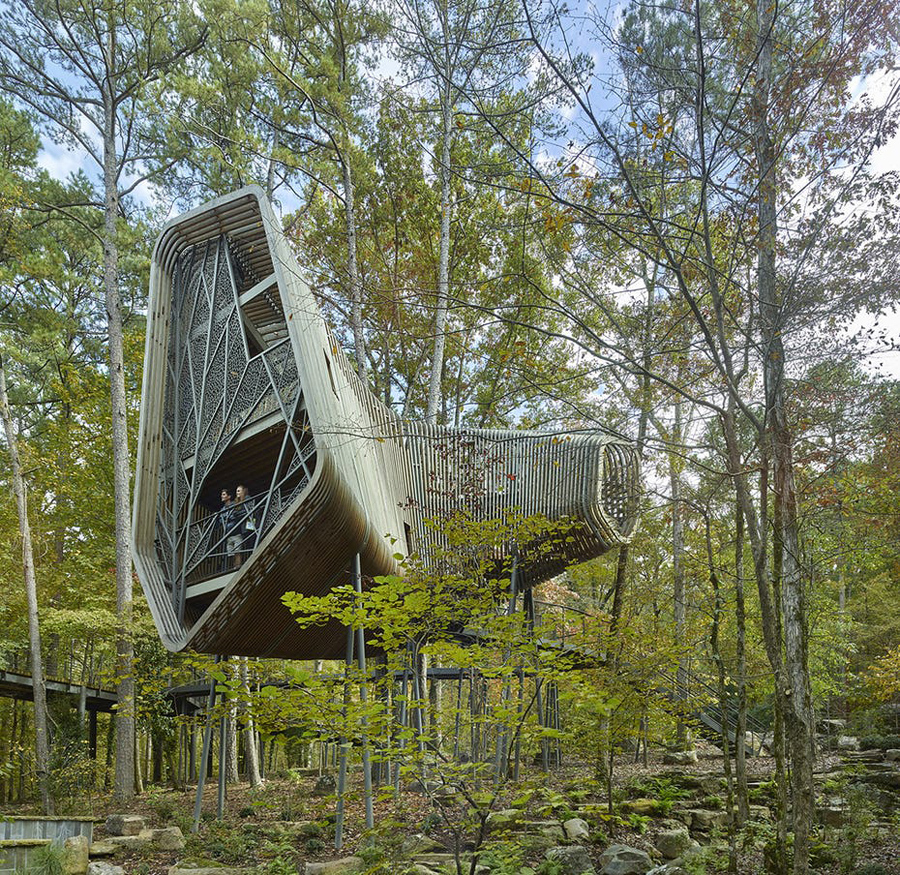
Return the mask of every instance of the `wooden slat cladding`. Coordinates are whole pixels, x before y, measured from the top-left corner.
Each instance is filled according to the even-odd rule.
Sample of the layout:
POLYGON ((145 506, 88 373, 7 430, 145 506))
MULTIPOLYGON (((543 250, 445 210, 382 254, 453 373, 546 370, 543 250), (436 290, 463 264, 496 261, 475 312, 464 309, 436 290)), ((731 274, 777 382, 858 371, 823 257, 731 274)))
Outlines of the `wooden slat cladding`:
MULTIPOLYGON (((475 520, 497 519, 511 513, 540 515, 574 524, 555 552, 534 552, 520 568, 530 584, 629 540, 636 525, 639 487, 638 456, 629 442, 601 431, 553 434, 530 431, 455 429, 403 421, 371 394, 330 334, 261 190, 252 186, 186 214, 167 225, 154 249, 133 526, 136 567, 164 644, 175 651, 189 647, 210 653, 297 658, 341 657, 346 633, 334 624, 302 630, 280 601, 286 590, 321 595, 345 578, 349 562, 358 551, 365 576, 402 572, 397 556, 417 552, 427 563, 440 553, 440 531, 425 523, 465 511, 475 520), (173 283, 191 293, 191 270, 199 271, 213 250, 228 268, 237 319, 230 317, 228 332, 244 331, 245 368, 257 367, 266 396, 229 405, 220 417, 224 437, 215 444, 212 462, 195 432, 210 433, 206 422, 193 429, 176 426, 165 382, 181 379, 185 369, 172 375, 179 335, 170 322, 184 307, 173 300, 173 283), (272 490, 277 480, 293 491, 241 567, 179 598, 187 589, 160 560, 173 554, 162 545, 213 507, 221 481, 243 477, 272 490), (192 489, 192 505, 181 505, 172 496, 178 482, 173 459, 206 472, 207 483, 189 481, 199 475, 190 467, 183 489, 192 489), (158 529, 158 519, 170 528, 167 535, 158 529)), ((188 341, 213 350, 220 338, 190 335, 197 318, 178 316, 188 341)), ((215 380, 215 391, 224 393, 208 352, 200 383, 215 380)), ((522 544, 497 544, 497 563, 522 544)), ((196 383, 200 370, 193 364, 188 378, 196 383)), ((224 321, 208 315, 210 327, 224 321)))

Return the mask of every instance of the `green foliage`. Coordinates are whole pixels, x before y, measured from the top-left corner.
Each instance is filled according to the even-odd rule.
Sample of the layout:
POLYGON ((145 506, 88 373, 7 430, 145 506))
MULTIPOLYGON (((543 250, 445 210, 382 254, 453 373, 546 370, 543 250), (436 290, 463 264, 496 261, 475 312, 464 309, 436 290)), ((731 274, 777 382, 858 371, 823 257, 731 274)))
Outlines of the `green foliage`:
POLYGON ((553 790, 549 788, 540 788, 537 793, 541 801, 537 806, 536 810, 539 815, 544 816, 551 814, 559 820, 564 821, 574 816, 570 800, 566 795, 553 790))
POLYGON ((626 822, 630 828, 635 830, 642 834, 646 831, 653 818, 647 815, 642 815, 635 813, 629 813, 626 818, 626 822))
POLYGON ((153 812, 160 824, 164 825, 168 823, 175 817, 177 809, 176 803, 170 794, 159 788, 155 787, 151 787, 147 789, 145 797, 145 803, 149 809, 153 812))
POLYGON ((207 824, 203 832, 203 846, 207 855, 224 863, 231 864, 239 864, 246 860, 249 849, 249 844, 247 836, 242 830, 232 828, 226 824, 216 821, 207 824))
POLYGON ((777 799, 777 784, 772 780, 759 782, 758 786, 748 789, 748 796, 750 801, 755 804, 771 804, 777 799))
POLYGON ((306 840, 304 846, 307 853, 312 854, 317 854, 322 852, 327 846, 323 839, 312 837, 306 840))
POLYGON ((50 843, 33 849, 29 855, 29 862, 26 875, 63 875, 64 850, 60 843, 50 843))
POLYGON ((264 871, 269 875, 296 875, 297 869, 297 863, 293 856, 281 856, 279 855, 271 859, 266 863, 264 871))
POLYGON ((668 815, 679 800, 689 797, 690 793, 675 781, 666 777, 654 777, 635 781, 629 785, 629 789, 632 794, 654 799, 656 803, 656 810, 661 815, 668 815))
POLYGON ((525 855, 521 843, 512 841, 499 840, 487 843, 479 857, 479 862, 489 867, 491 872, 500 875, 519 875, 525 865, 525 855))

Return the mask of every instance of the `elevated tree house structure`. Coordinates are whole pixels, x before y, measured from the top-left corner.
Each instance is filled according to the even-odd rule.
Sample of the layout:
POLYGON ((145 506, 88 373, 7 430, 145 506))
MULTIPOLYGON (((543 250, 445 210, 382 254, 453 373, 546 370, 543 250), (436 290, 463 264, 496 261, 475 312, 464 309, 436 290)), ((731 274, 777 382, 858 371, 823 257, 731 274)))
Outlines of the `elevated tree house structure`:
POLYGON ((356 555, 366 576, 400 573, 399 555, 433 556, 440 534, 425 522, 464 510, 477 519, 492 519, 514 510, 577 523, 563 552, 519 568, 520 586, 533 584, 629 540, 635 524, 639 489, 637 453, 627 441, 599 431, 549 435, 532 431, 456 429, 402 420, 370 392, 329 332, 261 188, 250 186, 185 214, 166 225, 153 252, 133 524, 134 562, 162 639, 168 649, 263 657, 334 658, 344 655, 345 631, 336 627, 300 628, 280 599, 287 590, 318 596, 344 580, 356 555), (251 492, 256 529, 241 567, 231 564, 219 495, 243 482, 251 492))

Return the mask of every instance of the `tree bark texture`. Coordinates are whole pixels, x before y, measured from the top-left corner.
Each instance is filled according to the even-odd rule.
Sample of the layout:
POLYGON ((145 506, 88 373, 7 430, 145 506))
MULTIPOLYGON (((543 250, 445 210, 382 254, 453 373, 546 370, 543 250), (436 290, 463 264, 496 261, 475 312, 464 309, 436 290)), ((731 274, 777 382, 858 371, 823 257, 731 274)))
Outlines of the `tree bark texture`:
POLYGON ((348 263, 348 277, 351 299, 351 325, 354 341, 354 353, 357 364, 357 374, 365 381, 367 372, 365 338, 363 327, 362 304, 362 283, 358 266, 357 239, 357 228, 354 183, 346 149, 341 156, 343 194, 348 263))
MULTIPOLYGON (((681 481, 680 460, 677 454, 682 442, 682 403, 680 398, 675 398, 674 422, 671 445, 668 455, 672 511, 673 606, 674 612, 676 647, 678 651, 678 664, 676 672, 676 699, 679 704, 680 710, 684 708, 687 697, 687 674, 686 657, 683 651, 686 620, 684 550, 684 511, 681 493, 681 481)), ((680 747, 684 747, 687 741, 687 737, 683 711, 679 710, 677 724, 677 742, 680 747)))
POLYGON ((797 875, 807 874, 810 836, 814 808, 811 701, 808 670, 804 596, 800 565, 796 488, 793 475, 792 440, 786 417, 784 387, 785 359, 776 272, 777 205, 776 153, 768 119, 773 63, 773 35, 775 6, 766 0, 758 0, 756 9, 757 25, 757 73, 753 97, 753 141, 759 176, 758 207, 759 237, 757 271, 757 287, 761 318, 766 402, 766 423, 772 452, 774 499, 777 519, 775 535, 782 550, 780 583, 785 675, 775 691, 782 701, 787 746, 790 751, 794 841, 793 872, 797 875))
MULTIPOLYGON (((130 464, 124 370, 124 335, 118 271, 118 249, 116 228, 119 212, 119 204, 116 141, 116 108, 109 84, 105 82, 103 94, 105 116, 103 157, 104 191, 104 226, 103 241, 104 287, 108 325, 108 350, 112 425, 116 563, 117 658, 116 758, 114 794, 119 801, 128 801, 133 797, 135 788, 135 701, 131 628, 133 597, 130 510, 130 464)), ((115 29, 111 28, 107 48, 109 69, 113 69, 115 62, 115 29)))
POLYGON ((257 744, 257 736, 252 716, 249 712, 248 706, 249 696, 248 665, 247 657, 241 657, 239 665, 242 697, 241 702, 241 710, 244 721, 243 735, 247 778, 252 788, 262 785, 262 777, 260 771, 260 759, 257 744))
POLYGON ((12 472, 22 549, 23 573, 26 591, 34 708, 36 770, 44 814, 53 815, 53 802, 49 790, 49 771, 50 749, 47 718, 47 707, 42 658, 36 583, 30 525, 28 517, 26 490, 19 457, 17 439, 8 400, 4 362, 0 358, 0 417, 3 423, 12 472))
MULTIPOLYGON (((449 283, 450 228, 452 205, 451 178, 451 155, 453 112, 451 88, 449 77, 450 62, 447 57, 443 78, 439 82, 442 127, 441 132, 441 152, 439 172, 441 184, 439 258, 434 323, 434 339, 426 411, 426 421, 435 422, 441 402, 441 385, 445 352, 449 283)), ((445 56, 449 49, 449 27, 445 11, 441 14, 445 56)))

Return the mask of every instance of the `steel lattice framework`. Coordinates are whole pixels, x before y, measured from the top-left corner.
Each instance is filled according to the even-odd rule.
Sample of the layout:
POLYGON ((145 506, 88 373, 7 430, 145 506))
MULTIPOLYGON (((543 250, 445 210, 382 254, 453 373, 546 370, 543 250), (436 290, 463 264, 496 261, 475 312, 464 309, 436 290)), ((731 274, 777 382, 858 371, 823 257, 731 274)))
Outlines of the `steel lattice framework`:
POLYGON ((160 236, 153 254, 133 526, 135 564, 162 639, 169 649, 258 656, 331 657, 342 654, 345 633, 335 626, 301 630, 280 602, 285 590, 321 595, 341 580, 357 552, 366 575, 399 573, 397 554, 431 556, 438 536, 426 522, 465 509, 476 519, 494 519, 511 510, 579 522, 563 554, 545 557, 520 570, 527 584, 544 580, 572 562, 590 558, 630 539, 636 520, 639 489, 637 454, 627 441, 597 431, 550 435, 531 431, 455 429, 401 420, 361 382, 328 330, 261 190, 250 186, 170 221, 160 236), (220 489, 241 482, 251 489, 256 528, 246 559, 238 569, 230 566, 219 503, 220 489))

